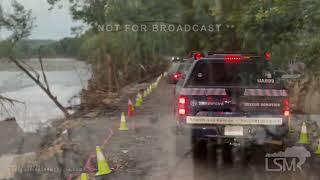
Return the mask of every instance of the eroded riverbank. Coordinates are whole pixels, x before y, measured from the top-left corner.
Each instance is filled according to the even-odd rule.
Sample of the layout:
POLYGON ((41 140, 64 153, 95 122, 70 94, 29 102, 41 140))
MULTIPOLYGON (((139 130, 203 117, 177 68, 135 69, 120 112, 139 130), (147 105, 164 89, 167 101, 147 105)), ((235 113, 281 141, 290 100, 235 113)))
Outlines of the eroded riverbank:
MULTIPOLYGON (((24 102, 22 104, 18 103, 13 106, 10 104, 6 104, 6 108, 0 111, 0 120, 13 117, 16 119, 17 123, 22 130, 28 132, 34 132, 39 129, 48 126, 52 121, 63 117, 63 115, 55 105, 39 87, 12 63, 3 62, 0 67, 0 91, 1 95, 24 102)), ((84 62, 71 59, 42 59, 50 87, 52 92, 65 107, 81 104, 80 103, 80 98, 78 95, 82 89, 87 87, 88 81, 91 77, 91 73, 90 66, 84 62)), ((40 74, 40 79, 42 79, 40 65, 37 59, 25 60, 31 72, 40 74)))

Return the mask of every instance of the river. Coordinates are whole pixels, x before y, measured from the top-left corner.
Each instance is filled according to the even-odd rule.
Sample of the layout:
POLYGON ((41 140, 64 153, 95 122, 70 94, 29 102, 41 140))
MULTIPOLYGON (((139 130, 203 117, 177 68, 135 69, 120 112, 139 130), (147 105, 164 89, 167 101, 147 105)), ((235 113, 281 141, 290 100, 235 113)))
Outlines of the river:
MULTIPOLYGON (((8 118, 15 117, 18 125, 26 132, 34 132, 43 127, 49 126, 52 121, 59 118, 63 118, 63 114, 47 96, 26 74, 21 71, 12 64, 1 60, 0 67, 0 95, 23 102, 23 104, 17 104, 13 105, 6 103, 4 108, 0 108, 0 121, 8 118)), ((84 62, 73 59, 61 58, 55 59, 43 59, 44 65, 50 88, 52 92, 64 106, 71 106, 80 104, 79 92, 84 88, 87 88, 87 83, 91 76, 90 66, 84 62)), ((36 72, 41 76, 41 69, 37 59, 29 59, 24 61, 36 72)))

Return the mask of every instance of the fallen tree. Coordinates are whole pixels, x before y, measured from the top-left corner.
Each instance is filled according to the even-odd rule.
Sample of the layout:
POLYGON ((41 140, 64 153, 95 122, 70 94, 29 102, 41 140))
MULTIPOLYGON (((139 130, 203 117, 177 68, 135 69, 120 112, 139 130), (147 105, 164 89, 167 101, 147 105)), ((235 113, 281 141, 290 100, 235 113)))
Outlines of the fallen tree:
MULTIPOLYGON (((33 27, 33 18, 30 10, 26 10, 22 5, 15 1, 14 0, 12 4, 13 10, 13 14, 4 14, 0 5, 0 28, 4 28, 11 32, 11 36, 7 39, 5 44, 7 45, 6 52, 1 56, 8 59, 13 63, 21 70, 47 94, 47 95, 63 113, 67 119, 70 115, 66 108, 59 102, 56 96, 54 96, 50 89, 46 74, 45 73, 41 56, 41 52, 39 49, 39 62, 41 66, 42 77, 44 82, 41 81, 40 76, 36 71, 29 67, 22 61, 17 58, 15 54, 15 49, 18 42, 28 37, 33 27)), ((6 98, 10 102, 14 102, 10 99, 6 98)))

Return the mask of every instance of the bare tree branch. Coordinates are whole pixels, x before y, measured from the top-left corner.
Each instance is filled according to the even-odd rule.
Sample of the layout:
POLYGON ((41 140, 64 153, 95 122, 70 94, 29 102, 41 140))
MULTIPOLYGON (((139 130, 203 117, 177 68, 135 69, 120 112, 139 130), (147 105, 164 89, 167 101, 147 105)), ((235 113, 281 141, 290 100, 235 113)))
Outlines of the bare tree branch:
POLYGON ((50 91, 49 84, 47 80, 47 78, 46 74, 44 70, 43 63, 41 55, 41 47, 39 50, 39 61, 41 68, 42 73, 45 85, 46 85, 48 91, 50 91))
POLYGON ((26 63, 27 62, 22 61, 20 62, 26 66, 26 67, 30 69, 30 71, 34 71, 33 72, 39 81, 40 77, 40 76, 38 72, 31 66, 26 63))
POLYGON ((0 96, 0 102, 1 100, 6 101, 12 104, 16 103, 20 103, 23 104, 25 103, 14 99, 8 98, 1 95, 0 96))

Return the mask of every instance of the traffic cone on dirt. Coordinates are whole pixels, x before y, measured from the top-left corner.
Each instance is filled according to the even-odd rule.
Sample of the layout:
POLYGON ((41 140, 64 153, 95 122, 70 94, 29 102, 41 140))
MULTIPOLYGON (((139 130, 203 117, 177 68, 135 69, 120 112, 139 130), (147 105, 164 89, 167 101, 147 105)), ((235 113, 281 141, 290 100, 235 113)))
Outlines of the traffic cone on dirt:
POLYGON ((148 94, 147 90, 144 90, 143 97, 147 97, 148 95, 148 94))
POLYGON ((135 106, 137 107, 141 107, 143 102, 142 96, 139 92, 136 98, 136 102, 135 106))
POLYGON ((102 152, 102 150, 100 146, 97 146, 96 149, 97 158, 98 168, 98 173, 97 171, 96 176, 100 176, 110 174, 112 171, 109 166, 102 152))
POLYGON ((301 144, 308 144, 308 137, 306 124, 304 121, 301 128, 301 131, 299 141, 298 143, 301 144))
POLYGON ((124 131, 125 131, 129 130, 127 125, 126 122, 125 113, 122 113, 121 115, 121 119, 120 126, 119 130, 124 131))
POLYGON ((81 180, 88 180, 89 178, 88 179, 88 174, 86 173, 82 173, 80 179, 81 180))
POLYGON ((320 139, 319 137, 318 141, 317 150, 316 148, 315 154, 320 156, 320 139))
POLYGON ((132 117, 134 114, 134 107, 132 102, 129 98, 128 101, 128 117, 132 117))

